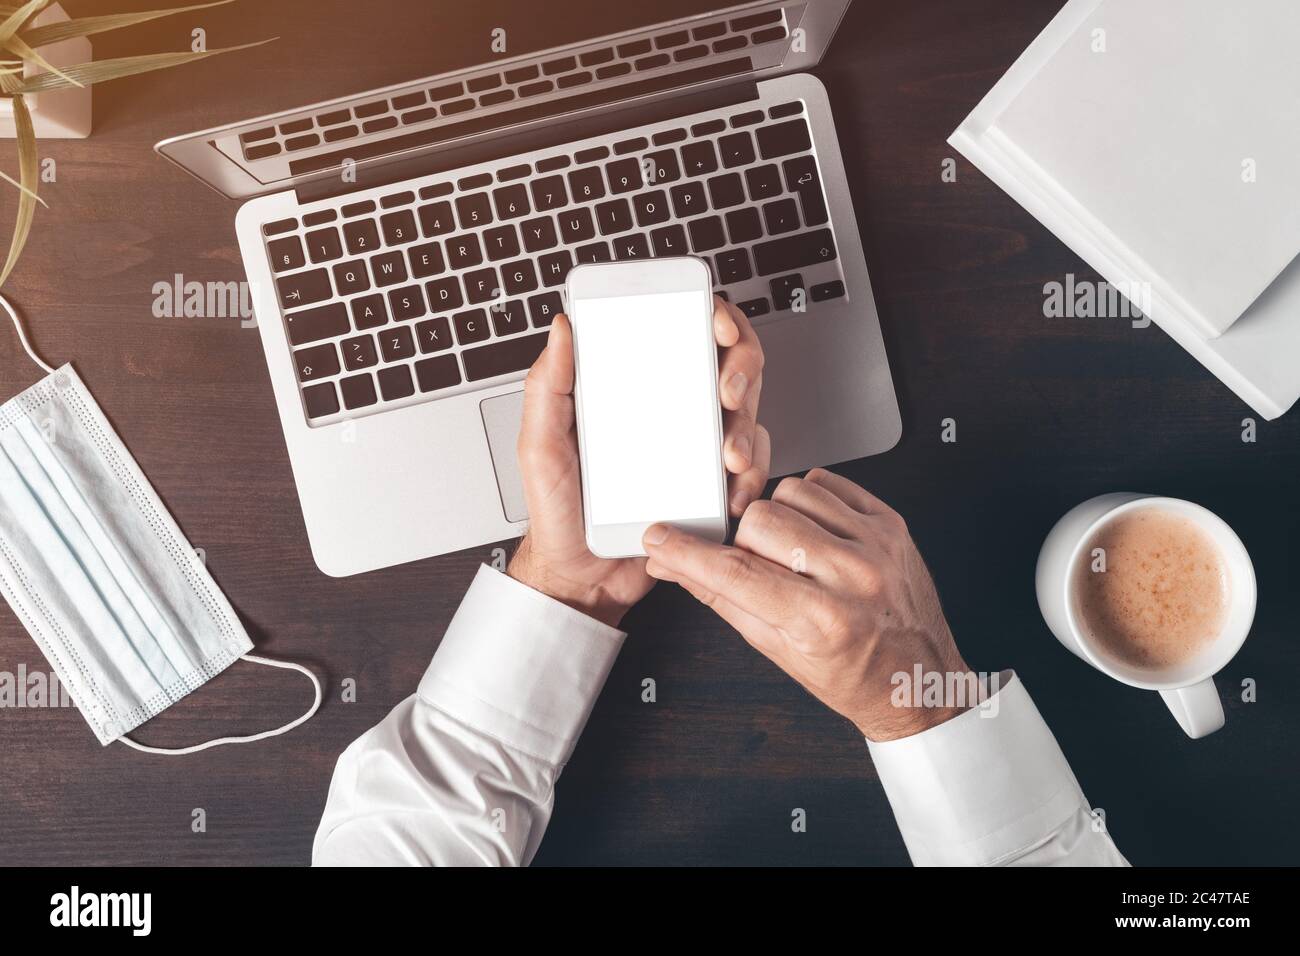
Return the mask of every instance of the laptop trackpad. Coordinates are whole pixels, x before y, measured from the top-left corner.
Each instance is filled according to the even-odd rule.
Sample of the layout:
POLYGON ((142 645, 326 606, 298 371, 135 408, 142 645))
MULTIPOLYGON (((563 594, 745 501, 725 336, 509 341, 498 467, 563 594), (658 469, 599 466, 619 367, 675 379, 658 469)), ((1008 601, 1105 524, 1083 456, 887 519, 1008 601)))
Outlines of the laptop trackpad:
POLYGON ((517 459, 516 446, 522 415, 524 392, 519 391, 486 399, 479 403, 505 517, 512 522, 526 519, 527 513, 517 459))

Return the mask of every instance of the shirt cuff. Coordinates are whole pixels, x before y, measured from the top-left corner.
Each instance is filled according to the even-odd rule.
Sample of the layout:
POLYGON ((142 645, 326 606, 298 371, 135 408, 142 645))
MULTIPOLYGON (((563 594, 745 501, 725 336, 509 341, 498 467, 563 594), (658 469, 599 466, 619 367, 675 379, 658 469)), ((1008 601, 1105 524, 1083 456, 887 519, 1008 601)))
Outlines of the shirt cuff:
POLYGON ((866 741, 913 862, 917 865, 991 865, 1010 860, 1044 842, 1087 802, 1055 739, 1019 679, 1011 672, 1003 672, 999 691, 983 703, 946 722, 914 736, 883 742, 866 741))
POLYGON ((507 746, 561 767, 569 758, 626 635, 487 566, 481 567, 449 626, 416 692, 423 701, 466 725, 494 737, 507 746))

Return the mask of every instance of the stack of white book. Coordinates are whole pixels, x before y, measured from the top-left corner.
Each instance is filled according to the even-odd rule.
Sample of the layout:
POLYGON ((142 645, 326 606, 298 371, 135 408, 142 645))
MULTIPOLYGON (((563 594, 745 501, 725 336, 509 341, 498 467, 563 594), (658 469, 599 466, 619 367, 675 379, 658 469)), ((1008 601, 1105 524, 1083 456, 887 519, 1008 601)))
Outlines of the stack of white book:
POLYGON ((1300 82, 1300 0, 1070 0, 950 138, 950 143, 1022 205, 1262 416, 1279 417, 1300 397, 1300 82))

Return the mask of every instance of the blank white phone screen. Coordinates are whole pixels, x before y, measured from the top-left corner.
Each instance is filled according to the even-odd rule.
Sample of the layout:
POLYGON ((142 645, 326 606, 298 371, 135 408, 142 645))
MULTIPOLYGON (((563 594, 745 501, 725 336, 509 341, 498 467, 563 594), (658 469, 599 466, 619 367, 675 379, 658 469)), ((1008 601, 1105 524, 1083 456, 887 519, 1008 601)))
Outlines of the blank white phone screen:
POLYGON ((714 406, 715 375, 710 302, 707 291, 676 292, 581 299, 575 310, 575 343, 581 386, 585 477, 591 525, 601 525, 706 518, 721 514, 719 449, 714 406))

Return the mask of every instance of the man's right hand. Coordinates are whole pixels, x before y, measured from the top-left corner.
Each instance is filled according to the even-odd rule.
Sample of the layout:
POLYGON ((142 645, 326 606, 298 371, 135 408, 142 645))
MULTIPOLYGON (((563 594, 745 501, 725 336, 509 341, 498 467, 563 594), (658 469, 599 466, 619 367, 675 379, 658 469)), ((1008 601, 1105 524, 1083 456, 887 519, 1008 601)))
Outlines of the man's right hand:
POLYGON ((880 500, 846 478, 816 468, 803 478, 784 478, 770 500, 753 501, 743 515, 733 548, 714 544, 662 524, 649 527, 644 537, 650 576, 679 583, 738 630, 745 639, 828 706, 853 722, 867 738, 880 741, 909 736, 956 716, 964 707, 896 707, 891 701, 893 675, 902 671, 911 679, 918 662, 924 672, 967 674, 969 670, 955 646, 931 577, 900 516, 880 500))

